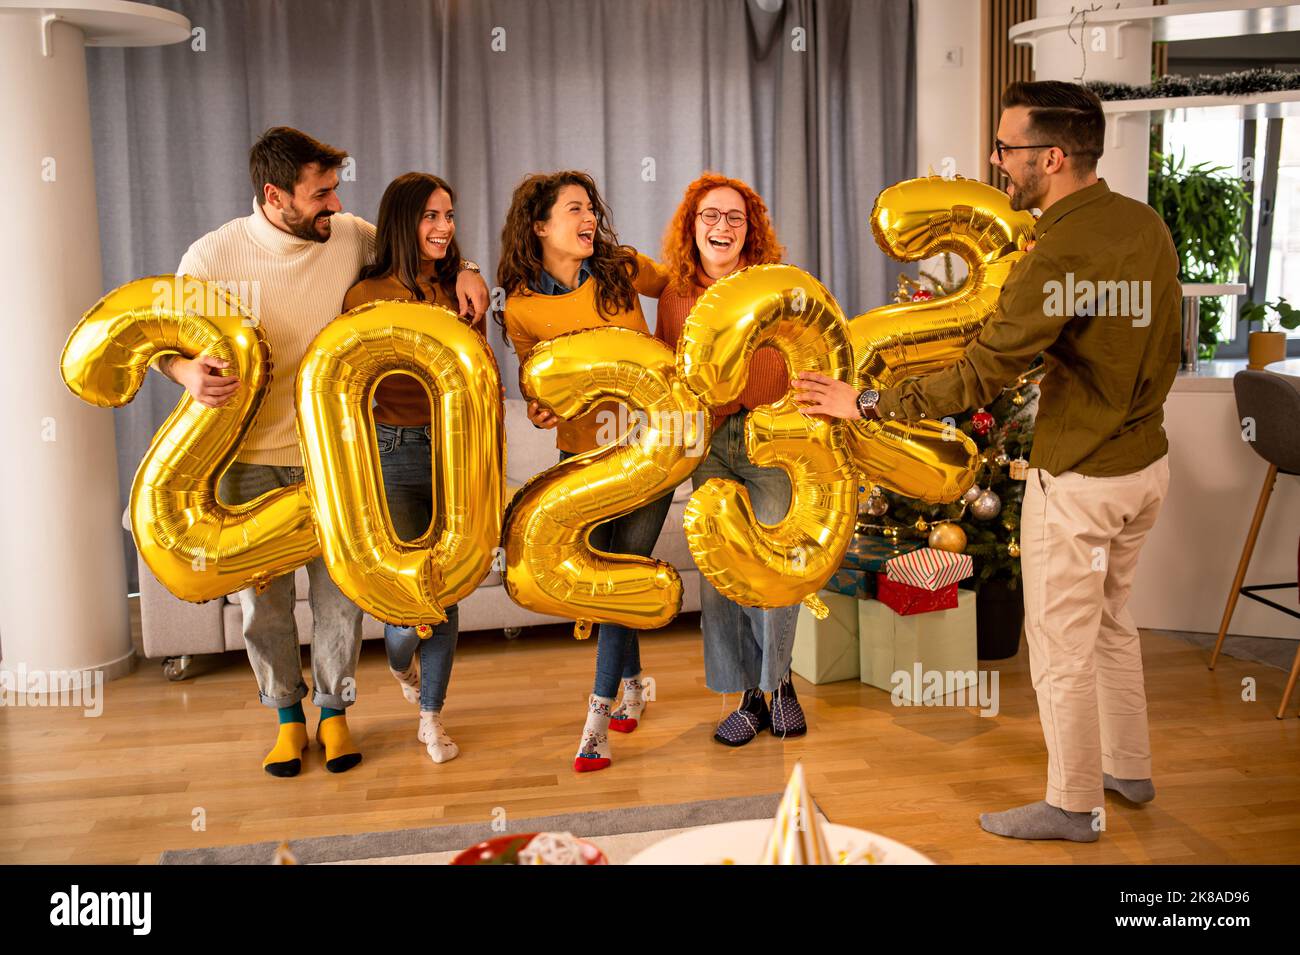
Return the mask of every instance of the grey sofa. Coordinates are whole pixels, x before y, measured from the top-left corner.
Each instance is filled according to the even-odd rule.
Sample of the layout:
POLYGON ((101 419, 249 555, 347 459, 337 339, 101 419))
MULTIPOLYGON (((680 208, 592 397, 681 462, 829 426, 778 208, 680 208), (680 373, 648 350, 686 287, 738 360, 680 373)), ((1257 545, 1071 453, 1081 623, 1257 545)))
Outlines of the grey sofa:
MULTIPOLYGON (((141 624, 144 654, 151 658, 164 658, 164 669, 170 679, 184 679, 193 655, 243 649, 241 610, 235 595, 201 604, 191 604, 172 596, 139 558, 141 624)), ((500 573, 492 572, 471 595, 459 603, 461 631, 501 629, 512 639, 526 626, 562 622, 564 618, 534 613, 514 603, 506 594, 500 573)), ((558 460, 553 431, 536 430, 527 420, 524 400, 507 398, 505 409, 506 425, 506 477, 511 491, 558 460)), ((685 542, 681 521, 691 486, 688 481, 678 488, 653 556, 674 565, 683 579, 683 612, 699 610, 699 575, 685 542)), ((300 643, 309 643, 313 618, 307 597, 307 574, 301 567, 296 573, 297 599, 295 615, 300 643)), ((383 624, 368 615, 363 618, 363 638, 382 638, 383 624)))

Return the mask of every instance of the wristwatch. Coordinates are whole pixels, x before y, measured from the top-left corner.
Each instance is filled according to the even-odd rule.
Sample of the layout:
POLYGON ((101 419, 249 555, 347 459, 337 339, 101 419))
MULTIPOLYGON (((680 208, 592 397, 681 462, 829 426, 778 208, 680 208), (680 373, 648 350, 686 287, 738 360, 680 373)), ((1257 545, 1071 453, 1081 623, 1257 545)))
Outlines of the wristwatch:
POLYGON ((874 409, 880 397, 879 391, 868 388, 859 393, 856 400, 858 410, 861 418, 866 419, 873 417, 870 412, 874 409))
POLYGON ((475 272, 477 274, 481 274, 480 267, 472 261, 467 259, 462 259, 460 266, 461 271, 467 270, 475 272))

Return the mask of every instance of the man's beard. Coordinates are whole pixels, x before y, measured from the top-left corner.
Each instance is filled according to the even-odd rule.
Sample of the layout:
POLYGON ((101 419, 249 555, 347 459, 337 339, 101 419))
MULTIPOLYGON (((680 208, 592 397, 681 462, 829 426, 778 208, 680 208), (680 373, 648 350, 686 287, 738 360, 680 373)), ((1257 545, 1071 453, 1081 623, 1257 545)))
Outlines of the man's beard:
POLYGON ((329 212, 321 213, 309 219, 304 216, 298 214, 296 209, 292 205, 282 213, 284 222, 289 231, 294 235, 305 240, 323 243, 330 238, 329 219, 333 214, 329 212), (317 230, 317 225, 323 219, 327 227, 323 235, 317 230))
POLYGON ((1007 177, 1014 187, 1010 200, 1012 210, 1021 211, 1036 208, 1041 208, 1042 192, 1042 176, 1035 170, 1026 170, 1026 179, 1022 182, 1017 181, 1008 174, 1007 177))

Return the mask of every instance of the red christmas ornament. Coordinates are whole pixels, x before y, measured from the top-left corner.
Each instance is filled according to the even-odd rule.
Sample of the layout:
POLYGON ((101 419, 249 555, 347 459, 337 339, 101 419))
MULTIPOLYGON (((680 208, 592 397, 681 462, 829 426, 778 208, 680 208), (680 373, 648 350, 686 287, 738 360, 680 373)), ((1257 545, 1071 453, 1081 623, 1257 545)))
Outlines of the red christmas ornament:
POLYGON ((987 435, 996 420, 992 414, 982 408, 973 414, 971 419, 972 429, 981 436, 987 435))
POLYGON ((929 290, 921 288, 918 288, 912 293, 911 298, 912 301, 926 301, 934 298, 933 292, 929 290))

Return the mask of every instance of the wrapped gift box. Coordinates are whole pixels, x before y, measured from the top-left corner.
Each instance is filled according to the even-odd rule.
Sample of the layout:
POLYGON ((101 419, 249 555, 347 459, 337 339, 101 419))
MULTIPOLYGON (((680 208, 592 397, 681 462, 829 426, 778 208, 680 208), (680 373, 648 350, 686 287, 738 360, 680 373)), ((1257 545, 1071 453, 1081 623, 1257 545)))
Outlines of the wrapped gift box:
POLYGON ((822 587, 836 594, 861 600, 870 599, 875 596, 876 586, 875 574, 868 572, 841 567, 822 587))
POLYGON ((932 591, 936 591, 954 584, 972 575, 973 563, 971 556, 925 547, 889 559, 885 564, 885 573, 890 581, 932 591))
POLYGON ((892 581, 885 573, 876 574, 876 599, 898 615, 907 616, 923 614, 951 609, 958 606, 958 589, 955 583, 937 590, 931 590, 892 581))
POLYGON ((886 571, 886 562, 891 559, 925 547, 925 542, 920 540, 903 540, 893 543, 883 537, 858 534, 854 537, 841 563, 842 568, 875 573, 886 571))
POLYGON ((917 673, 941 673, 945 692, 971 686, 978 680, 976 616, 976 594, 971 591, 958 591, 957 606, 951 609, 901 617, 880 601, 857 601, 861 681, 893 693, 896 683, 910 702, 921 703, 925 680, 916 678, 917 673))
POLYGON ((825 620, 819 620, 805 607, 801 607, 798 617, 791 664, 793 671, 813 684, 820 684, 859 677, 860 659, 858 637, 858 598, 823 590, 818 593, 831 612, 825 620))

